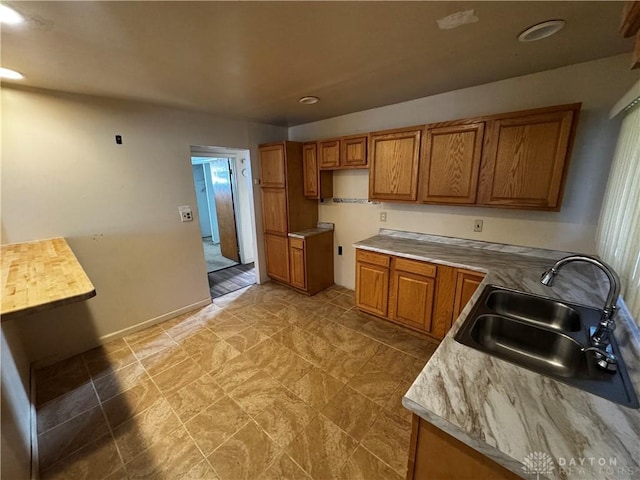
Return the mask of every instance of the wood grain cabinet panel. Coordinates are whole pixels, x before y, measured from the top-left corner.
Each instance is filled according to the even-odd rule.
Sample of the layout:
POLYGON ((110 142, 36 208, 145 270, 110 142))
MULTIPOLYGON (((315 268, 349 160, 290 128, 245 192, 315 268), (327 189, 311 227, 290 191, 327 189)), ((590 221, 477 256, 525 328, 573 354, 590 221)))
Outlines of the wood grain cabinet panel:
POLYGON ((282 188, 262 188, 263 220, 264 233, 286 235, 288 232, 287 205, 287 199, 286 190, 282 188))
POLYGON ((477 272, 468 270, 458 269, 457 272, 455 301, 453 310, 452 323, 456 320, 477 289, 484 278, 484 274, 477 272))
POLYGON ((303 177, 304 189, 303 193, 305 197, 316 199, 324 199, 333 197, 333 173, 330 171, 321 171, 318 164, 317 145, 316 141, 303 144, 303 177))
POLYGON ((348 168, 367 168, 367 150, 368 138, 365 134, 364 136, 356 136, 344 137, 340 139, 341 149, 340 166, 348 168))
POLYGON ((261 147, 259 156, 261 169, 261 187, 271 187, 284 188, 286 185, 286 172, 284 144, 278 144, 261 147))
POLYGON ((305 265, 306 263, 304 245, 304 241, 292 241, 295 239, 290 239, 289 255, 290 257, 290 281, 291 285, 304 290, 306 287, 306 270, 305 265))
POLYGON ((265 234, 265 247, 267 270, 268 275, 273 278, 281 281, 287 283, 290 281, 289 258, 289 249, 288 238, 284 236, 265 234))
POLYGON ((394 269, 392 274, 390 298, 390 319, 407 325, 414 328, 427 332, 431 331, 431 326, 434 300, 435 282, 435 278, 394 269))
POLYGON ((319 147, 319 163, 320 169, 334 169, 340 166, 340 139, 334 139, 332 140, 327 140, 318 142, 319 147))
POLYGON ((420 201, 424 203, 469 204, 475 204, 484 133, 484 122, 461 125, 440 127, 426 127, 423 138, 423 145, 421 157, 420 201))
POLYGON ((359 308, 372 314, 385 317, 387 315, 389 284, 389 268, 378 265, 357 261, 356 264, 356 303, 359 308))
POLYGON ((421 133, 419 129, 378 132, 370 134, 370 176, 369 195, 371 200, 417 201, 417 195, 419 159, 421 133))
POLYGON ((489 458, 417 416, 413 414, 412 432, 410 446, 407 480, 516 480, 521 478, 489 458))
POLYGON ((562 190, 568 166, 568 159, 573 133, 574 109, 492 120, 488 124, 489 133, 486 137, 479 188, 479 204, 494 206, 558 210, 561 204, 562 190))

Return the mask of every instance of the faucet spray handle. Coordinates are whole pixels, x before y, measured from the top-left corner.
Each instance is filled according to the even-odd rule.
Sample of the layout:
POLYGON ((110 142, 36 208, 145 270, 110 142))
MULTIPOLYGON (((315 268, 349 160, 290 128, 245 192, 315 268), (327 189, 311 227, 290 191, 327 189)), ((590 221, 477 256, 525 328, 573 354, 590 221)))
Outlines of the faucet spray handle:
POLYGON ((552 286, 553 282, 554 279, 557 273, 557 269, 556 271, 553 267, 550 267, 550 268, 543 272, 543 273, 540 278, 540 281, 543 285, 548 286, 552 286))
POLYGON ((617 372, 617 359, 616 355, 604 349, 594 346, 589 347, 581 349, 584 352, 592 352, 596 360, 596 365, 601 369, 607 372, 612 373, 617 372))

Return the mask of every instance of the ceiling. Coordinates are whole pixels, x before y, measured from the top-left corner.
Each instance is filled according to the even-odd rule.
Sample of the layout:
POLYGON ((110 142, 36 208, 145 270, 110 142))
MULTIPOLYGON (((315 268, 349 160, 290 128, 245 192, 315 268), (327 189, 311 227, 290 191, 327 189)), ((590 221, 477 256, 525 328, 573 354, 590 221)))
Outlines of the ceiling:
POLYGON ((221 116, 289 126, 622 53, 632 51, 632 40, 623 40, 618 32, 622 9, 622 2, 525 2, 187 2, 103 2, 99 1, 29 2, 4 1, 29 19, 23 26, 2 26, 1 65, 22 72, 26 78, 19 84, 69 92, 138 100, 205 111, 221 116), (540 21, 561 18, 568 23, 558 35, 536 42, 522 43, 515 39, 522 30, 540 21), (449 30, 439 30, 436 20, 455 12, 472 8, 480 21, 449 30), (300 105, 297 100, 304 95, 316 95, 322 100, 316 105, 300 105))

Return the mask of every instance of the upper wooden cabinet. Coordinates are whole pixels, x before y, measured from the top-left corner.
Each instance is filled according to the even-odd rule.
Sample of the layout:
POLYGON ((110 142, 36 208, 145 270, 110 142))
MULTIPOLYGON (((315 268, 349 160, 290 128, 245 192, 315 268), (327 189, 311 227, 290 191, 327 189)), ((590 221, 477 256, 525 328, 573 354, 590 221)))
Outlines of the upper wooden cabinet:
POLYGON ((419 156, 420 150, 421 129, 414 128, 370 133, 370 161, 369 196, 371 200, 417 201, 419 156))
POLYGON ((490 120, 486 137, 478 195, 478 204, 493 206, 555 210, 560 208, 563 188, 566 178, 569 156, 576 125, 575 118, 578 113, 579 106, 573 108, 544 112, 540 112, 490 120))
POLYGON ((319 166, 320 170, 333 170, 359 168, 367 168, 367 145, 368 139, 367 135, 356 135, 326 140, 317 142, 318 146, 319 166))
POLYGON ((316 141, 303 144, 303 181, 304 189, 303 193, 305 197, 317 199, 324 198, 331 198, 333 195, 333 179, 331 171, 320 171, 318 163, 318 146, 316 141))
POLYGON ((332 140, 327 140, 318 142, 319 156, 319 163, 320 169, 334 169, 340 166, 340 139, 334 139, 332 140))
POLYGON ((285 144, 276 144, 265 146, 260 148, 261 183, 261 187, 275 187, 284 188, 286 180, 285 159, 285 144))
POLYGON ((357 136, 344 137, 340 139, 341 147, 340 166, 348 168, 367 168, 367 151, 368 137, 365 135, 355 135, 357 136))
POLYGON ((484 133, 484 122, 438 127, 426 126, 424 131, 420 170, 420 203, 469 204, 475 204, 484 133))
POLYGON ((282 188, 262 188, 263 215, 263 228, 265 233, 287 235, 289 230, 288 226, 287 209, 287 202, 286 189, 282 188))

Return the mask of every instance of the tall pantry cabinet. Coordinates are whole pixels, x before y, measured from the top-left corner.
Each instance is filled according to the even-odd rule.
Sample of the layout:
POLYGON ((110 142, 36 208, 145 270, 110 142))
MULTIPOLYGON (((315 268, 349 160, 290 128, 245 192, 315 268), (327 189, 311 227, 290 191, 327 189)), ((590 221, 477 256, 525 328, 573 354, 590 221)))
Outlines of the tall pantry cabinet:
POLYGON ((263 211, 263 225, 267 270, 268 275, 274 279, 289 284, 291 280, 290 273, 288 233, 317 227, 318 211, 317 201, 304 197, 302 143, 285 141, 271 144, 261 145, 259 150, 261 171, 261 184, 263 211))

